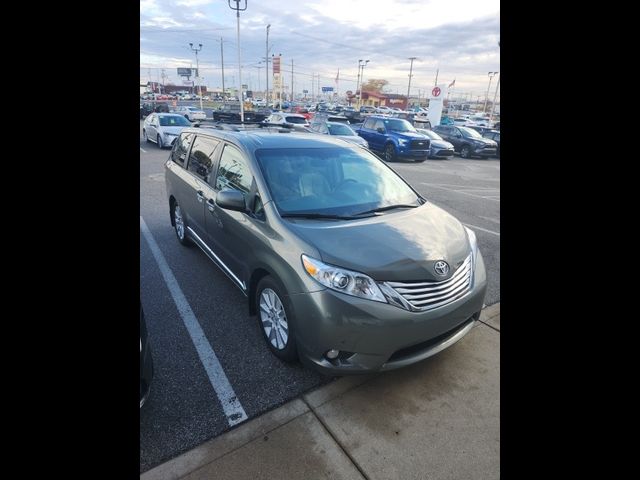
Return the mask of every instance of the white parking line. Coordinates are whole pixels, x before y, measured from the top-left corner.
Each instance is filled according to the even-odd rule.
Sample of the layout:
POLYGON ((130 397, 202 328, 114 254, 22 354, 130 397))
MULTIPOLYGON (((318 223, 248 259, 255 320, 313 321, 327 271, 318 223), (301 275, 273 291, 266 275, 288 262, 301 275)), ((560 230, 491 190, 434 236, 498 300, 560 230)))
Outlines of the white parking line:
POLYGON ((143 153, 147 153, 147 151, 142 148, 141 146, 140 149, 143 153))
POLYGON ((140 228, 154 256, 186 328, 194 345, 220 403, 226 415, 230 426, 236 425, 248 418, 229 381, 214 351, 206 337, 198 321, 156 242, 141 215, 140 217, 140 228))
POLYGON ((499 236, 500 236, 500 233, 489 230, 481 227, 465 223, 463 224, 466 225, 466 226, 480 230, 485 232, 499 236))
POLYGON ((499 199, 492 198, 468 193, 463 191, 452 189, 429 183, 422 182, 420 183, 424 185, 442 189, 453 192, 469 196, 486 200, 497 201, 499 202, 499 199))

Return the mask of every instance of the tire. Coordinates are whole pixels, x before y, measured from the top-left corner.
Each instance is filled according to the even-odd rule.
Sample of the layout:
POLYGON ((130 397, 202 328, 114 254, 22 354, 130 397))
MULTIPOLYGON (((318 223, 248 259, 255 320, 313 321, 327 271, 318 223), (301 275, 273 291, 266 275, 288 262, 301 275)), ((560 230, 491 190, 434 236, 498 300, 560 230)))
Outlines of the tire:
POLYGON ((173 206, 172 216, 174 221, 174 228, 178 241, 184 246, 188 246, 192 245, 192 241, 188 238, 187 233, 187 222, 185 217, 178 202, 176 201, 173 206))
POLYGON ((164 148, 164 144, 163 144, 161 136, 158 133, 157 138, 157 145, 159 149, 163 149, 164 148))
POLYGON ((384 157, 387 162, 392 162, 396 161, 396 156, 395 147, 391 144, 387 144, 385 147, 384 153, 384 157))
POLYGON ((143 129, 143 139, 148 143, 150 143, 151 142, 147 134, 145 129, 143 129))
POLYGON ((466 159, 471 157, 471 151, 469 146, 468 145, 464 145, 461 149, 460 156, 461 154, 461 157, 466 159))
POLYGON ((294 326, 294 320, 288 297, 283 286, 271 276, 267 275, 260 280, 256 289, 256 303, 257 319, 260 330, 269 349, 279 359, 286 362, 295 362, 298 357, 294 326), (273 328, 275 318, 277 321, 278 328, 273 328))

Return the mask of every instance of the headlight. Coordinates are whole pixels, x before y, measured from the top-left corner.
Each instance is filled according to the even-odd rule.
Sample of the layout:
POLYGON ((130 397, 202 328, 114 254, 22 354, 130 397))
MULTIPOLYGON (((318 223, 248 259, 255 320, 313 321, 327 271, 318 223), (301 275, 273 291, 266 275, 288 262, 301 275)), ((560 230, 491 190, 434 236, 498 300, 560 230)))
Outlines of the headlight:
POLYGON ((405 146, 407 145, 409 141, 405 139, 398 139, 398 142, 400 146, 405 146))
POLYGON ((164 135, 168 137, 173 137, 178 136, 178 135, 174 133, 170 133, 166 132, 164 135))
POLYGON ((464 227, 468 235, 469 240, 471 247, 473 258, 474 263, 475 263, 475 259, 477 255, 478 248, 477 243, 477 238, 474 231, 466 227, 464 227))
POLYGON ((325 264, 316 259, 310 257, 303 254, 302 259, 303 267, 308 274, 323 285, 333 290, 350 295, 380 302, 387 303, 386 299, 373 279, 366 275, 361 273, 348 270, 325 264))

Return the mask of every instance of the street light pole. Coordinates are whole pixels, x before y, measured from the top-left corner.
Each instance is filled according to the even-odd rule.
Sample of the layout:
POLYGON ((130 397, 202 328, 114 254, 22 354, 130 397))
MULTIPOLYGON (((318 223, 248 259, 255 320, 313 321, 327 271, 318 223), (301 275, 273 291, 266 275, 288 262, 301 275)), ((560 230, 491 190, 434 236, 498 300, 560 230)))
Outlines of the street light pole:
POLYGON ((362 88, 364 81, 364 69, 367 64, 371 60, 366 60, 362 65, 361 83, 360 88, 359 106, 361 105, 362 95, 362 88))
POLYGON ((189 43, 190 47, 195 53, 196 57, 196 68, 198 84, 198 94, 200 101, 200 110, 204 109, 203 108, 201 91, 200 84, 200 76, 199 67, 198 52, 203 49, 202 48, 203 44, 199 44, 199 48, 195 48, 193 47, 193 43, 189 43))
POLYGON ((364 60, 360 59, 358 61, 358 70, 356 88, 356 98, 357 96, 356 108, 360 109, 359 108, 359 102, 360 94, 359 90, 360 80, 361 62, 364 60))
POLYGON ((240 35, 240 22, 239 24, 240 16, 240 11, 245 11, 247 8, 247 0, 244 0, 244 8, 241 8, 240 5, 241 0, 232 0, 228 0, 228 4, 231 9, 236 11, 237 15, 237 39, 238 61, 239 85, 239 90, 240 112, 241 122, 244 123, 244 106, 243 95, 242 82, 241 71, 242 67, 241 62, 240 35), (236 3, 235 7, 231 6, 232 1, 236 3))
POLYGON ((224 73, 224 66, 223 45, 223 39, 222 36, 220 40, 221 50, 221 60, 222 80, 222 94, 223 100, 224 102, 225 94, 224 73))
POLYGON ((488 97, 491 83, 493 77, 499 73, 500 72, 488 72, 489 79, 489 83, 486 94, 485 99, 485 101, 483 109, 483 113, 486 113, 486 109, 488 101, 488 97))
POLYGON ((412 69, 413 61, 418 57, 410 57, 411 62, 410 69, 408 86, 407 95, 407 107, 408 105, 410 94, 411 81, 412 75, 412 69))

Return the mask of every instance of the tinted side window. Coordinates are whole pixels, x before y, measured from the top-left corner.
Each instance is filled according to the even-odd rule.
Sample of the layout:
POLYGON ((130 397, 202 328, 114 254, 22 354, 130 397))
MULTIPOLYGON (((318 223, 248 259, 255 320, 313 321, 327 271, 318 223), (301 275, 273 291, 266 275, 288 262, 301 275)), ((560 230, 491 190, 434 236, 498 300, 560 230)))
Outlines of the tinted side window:
POLYGON ((382 120, 376 120, 375 124, 374 129, 383 128, 381 129, 386 130, 384 123, 382 120))
POLYGON ((230 145, 225 145, 221 157, 215 184, 215 188, 219 190, 226 188, 238 190, 244 193, 249 193, 251 186, 253 177, 246 161, 241 152, 237 148, 230 145))
POLYGON ((213 139, 200 136, 197 136, 193 142, 193 145, 189 157, 188 170, 192 172, 199 177, 206 181, 212 169, 213 163, 212 155, 219 142, 213 139))
POLYGON ((182 133, 176 142, 175 142, 173 150, 171 154, 171 160, 183 166, 184 168, 187 153, 192 139, 194 135, 193 133, 182 133))
POLYGON ((373 129, 374 123, 375 123, 375 119, 369 118, 367 119, 366 119, 363 125, 363 128, 373 129))

